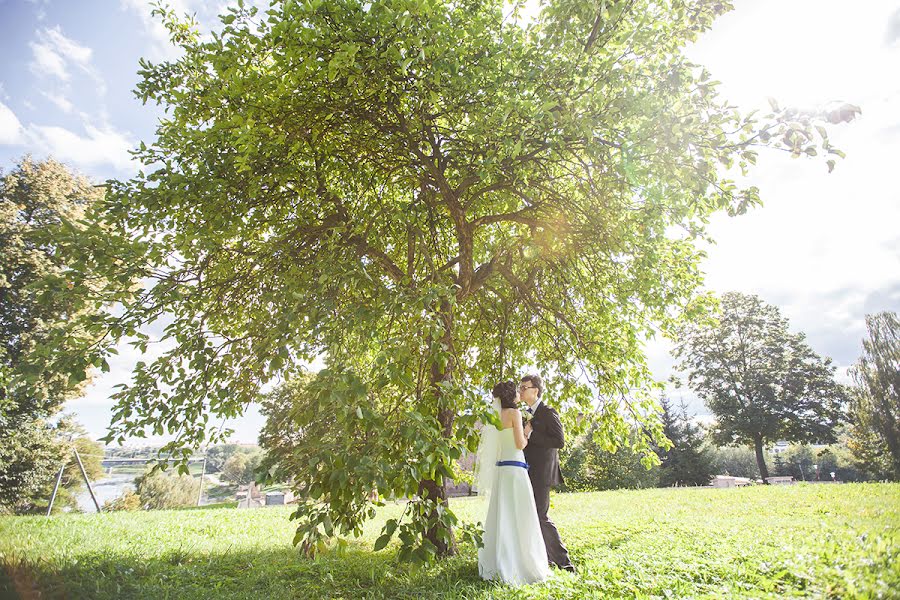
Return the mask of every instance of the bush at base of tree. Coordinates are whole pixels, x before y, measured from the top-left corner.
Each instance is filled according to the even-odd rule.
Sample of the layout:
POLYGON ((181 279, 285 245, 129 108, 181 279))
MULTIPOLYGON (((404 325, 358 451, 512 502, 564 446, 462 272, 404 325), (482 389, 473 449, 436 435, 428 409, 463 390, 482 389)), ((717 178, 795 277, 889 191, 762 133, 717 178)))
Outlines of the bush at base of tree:
POLYGON ((615 453, 604 450, 594 437, 595 429, 593 428, 584 435, 575 440, 573 444, 561 452, 561 468, 565 482, 560 491, 572 492, 577 491, 597 491, 617 489, 636 489, 656 487, 659 481, 659 467, 655 465, 648 470, 642 462, 643 454, 635 451, 626 445, 621 447, 615 453))
POLYGON ((122 511, 129 511, 140 510, 143 505, 140 495, 131 490, 126 490, 123 494, 115 499, 106 501, 103 506, 103 512, 122 511))
POLYGON ((180 474, 170 471, 155 471, 151 470, 135 479, 136 493, 140 496, 143 509, 169 509, 196 505, 199 491, 199 480, 185 474, 180 474))

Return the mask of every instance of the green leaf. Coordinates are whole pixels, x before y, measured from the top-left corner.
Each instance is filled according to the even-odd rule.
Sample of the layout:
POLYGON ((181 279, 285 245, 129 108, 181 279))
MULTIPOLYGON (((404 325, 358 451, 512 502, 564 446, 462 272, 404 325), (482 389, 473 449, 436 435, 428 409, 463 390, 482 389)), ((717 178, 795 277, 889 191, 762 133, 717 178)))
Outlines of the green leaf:
POLYGON ((389 542, 392 536, 388 534, 382 534, 376 541, 374 547, 374 551, 379 551, 386 547, 389 542))

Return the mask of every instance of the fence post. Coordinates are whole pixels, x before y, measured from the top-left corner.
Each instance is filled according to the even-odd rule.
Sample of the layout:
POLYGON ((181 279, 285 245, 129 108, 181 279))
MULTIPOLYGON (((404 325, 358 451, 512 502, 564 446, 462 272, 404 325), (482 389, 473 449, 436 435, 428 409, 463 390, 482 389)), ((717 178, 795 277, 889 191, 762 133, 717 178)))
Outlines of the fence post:
POLYGON ((53 490, 50 501, 48 507, 46 516, 50 517, 52 509, 58 490, 61 480, 66 465, 65 461, 60 468, 53 490))
POLYGON ((205 472, 206 459, 204 456, 200 478, 200 482, 196 506, 200 506, 202 496, 203 484, 203 479, 205 472))
POLYGON ((100 513, 101 511, 99 504, 95 496, 91 485, 85 470, 79 454, 76 448, 73 446, 73 450, 80 469, 85 481, 91 497, 95 505, 97 512, 100 513))

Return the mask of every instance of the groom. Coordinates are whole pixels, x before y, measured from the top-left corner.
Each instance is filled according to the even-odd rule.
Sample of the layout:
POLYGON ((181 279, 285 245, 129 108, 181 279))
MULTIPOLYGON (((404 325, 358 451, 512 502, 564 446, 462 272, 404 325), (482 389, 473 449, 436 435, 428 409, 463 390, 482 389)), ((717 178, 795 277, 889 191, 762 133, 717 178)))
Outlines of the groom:
POLYGON ((530 374, 521 378, 519 387, 520 397, 529 407, 525 410, 533 416, 523 429, 528 442, 524 450, 526 460, 529 465, 529 476, 531 481, 540 525, 550 564, 571 572, 575 571, 555 526, 548 516, 550 488, 563 483, 558 456, 558 450, 564 447, 564 434, 560 419, 556 411, 541 401, 544 386, 541 377, 536 374, 530 374))

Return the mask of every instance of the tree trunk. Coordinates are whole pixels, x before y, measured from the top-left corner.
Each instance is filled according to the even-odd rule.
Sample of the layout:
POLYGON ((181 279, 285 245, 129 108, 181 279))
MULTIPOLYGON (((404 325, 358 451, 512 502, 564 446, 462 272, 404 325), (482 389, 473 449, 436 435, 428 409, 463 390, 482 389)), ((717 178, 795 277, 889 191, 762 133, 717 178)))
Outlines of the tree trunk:
POLYGON ((769 483, 765 480, 769 477, 769 473, 765 461, 762 436, 754 436, 754 445, 757 463, 761 477, 764 483, 769 483))
MULTIPOLYGON (((452 380, 453 366, 452 312, 449 302, 441 301, 439 311, 443 324, 443 333, 440 341, 449 349, 451 357, 442 368, 438 361, 433 361, 431 367, 431 380, 437 403, 437 416, 442 428, 443 437, 448 438, 452 436, 452 428, 455 414, 446 405, 439 383, 452 380)), ((432 527, 426 533, 426 537, 437 549, 438 556, 450 556, 456 553, 457 547, 453 530, 448 528, 445 535, 441 535, 440 527, 432 527)), ((437 480, 422 480, 419 485, 419 492, 421 496, 436 500, 446 508, 448 504, 445 483, 442 476, 438 476, 437 480)), ((437 518, 436 512, 429 517, 437 518)))

